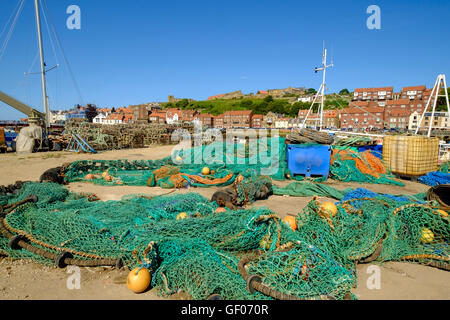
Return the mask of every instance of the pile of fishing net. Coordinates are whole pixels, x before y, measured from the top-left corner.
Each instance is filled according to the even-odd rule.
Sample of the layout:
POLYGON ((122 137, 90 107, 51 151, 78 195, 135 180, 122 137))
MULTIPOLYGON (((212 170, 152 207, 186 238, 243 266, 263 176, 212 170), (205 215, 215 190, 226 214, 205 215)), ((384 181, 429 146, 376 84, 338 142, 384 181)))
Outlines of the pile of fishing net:
POLYGON ((326 254, 312 247, 289 244, 297 236, 271 211, 264 208, 257 209, 214 212, 218 205, 195 193, 170 196, 129 195, 118 201, 90 201, 88 197, 70 193, 59 185, 47 183, 27 183, 18 195, 7 196, 6 203, 13 204, 34 194, 39 201, 26 203, 11 211, 6 210, 1 223, 0 250, 11 257, 32 259, 43 264, 56 264, 49 256, 70 253, 73 261, 113 261, 120 259, 130 269, 144 265, 152 271, 152 283, 163 295, 181 291, 188 293, 194 299, 205 299, 212 294, 219 294, 226 299, 257 299, 272 298, 258 293, 249 293, 246 281, 238 271, 239 262, 244 255, 261 251, 260 258, 252 261, 249 267, 266 281, 266 285, 276 290, 302 298, 319 298, 330 294, 341 299, 351 287, 353 280, 349 279, 342 285, 333 284, 334 278, 347 279, 348 270, 338 265, 326 254), (316 259, 316 268, 308 271, 308 277, 294 270, 300 260, 305 258, 316 259), (37 254, 21 248, 8 246, 13 236, 18 236, 29 245, 37 249, 37 254), (283 247, 285 252, 276 251, 283 247))
POLYGON ((126 160, 85 160, 74 162, 65 171, 65 182, 90 181, 96 184, 109 185, 159 186, 165 188, 182 188, 188 186, 200 187, 225 186, 232 184, 238 175, 251 171, 259 175, 266 175, 276 180, 284 180, 287 171, 285 142, 284 138, 269 138, 251 142, 247 145, 216 141, 206 146, 200 146, 189 149, 175 150, 173 157, 169 157, 159 160, 132 161, 126 160), (202 173, 203 167, 208 167, 211 172, 206 175, 202 173))
POLYGON ((329 185, 317 183, 305 182, 293 182, 284 187, 273 185, 273 193, 276 195, 285 195, 299 197, 311 197, 316 196, 330 198, 345 201, 352 199, 373 198, 380 196, 380 195, 398 201, 415 201, 419 203, 425 204, 427 199, 427 192, 411 195, 402 195, 380 194, 374 192, 363 188, 355 188, 357 189, 347 188, 343 190, 339 190, 329 185))
POLYGON ((333 148, 331 158, 330 174, 331 178, 340 181, 348 181, 366 183, 389 184, 404 186, 404 184, 395 179, 393 175, 389 172, 380 159, 375 156, 369 151, 360 153, 350 150, 333 148))
POLYGON ((337 189, 325 184, 306 182, 293 182, 284 187, 273 185, 273 193, 276 195, 286 195, 300 197, 307 197, 318 196, 331 198, 339 200, 345 197, 347 193, 348 193, 354 190, 350 188, 343 190, 337 190, 337 189))
POLYGON ((364 262, 407 261, 427 264, 446 270, 450 270, 450 250, 449 246, 450 232, 448 214, 435 208, 412 201, 394 200, 390 197, 378 195, 372 198, 353 199, 338 203, 336 213, 324 211, 317 200, 312 200, 297 217, 298 231, 303 241, 316 246, 322 250, 329 253, 335 260, 348 268, 353 268, 355 262, 360 261, 364 262))
POLYGON ((301 144, 305 143, 307 144, 311 143, 332 145, 334 141, 334 137, 327 133, 305 128, 297 130, 292 131, 285 137, 289 142, 293 144, 301 144))
POLYGON ((351 149, 355 151, 358 149, 355 147, 365 146, 373 143, 373 139, 369 137, 359 136, 352 136, 350 137, 340 137, 335 140, 334 145, 334 146, 338 146, 342 148, 343 149, 351 149))
POLYGON ((55 264, 54 256, 69 252, 73 263, 120 260, 130 269, 141 266, 147 267, 152 272, 152 284, 162 296, 182 291, 197 299, 205 299, 212 294, 219 294, 225 299, 250 299, 283 298, 321 299, 328 298, 344 299, 357 282, 355 262, 370 258, 377 261, 411 261, 430 264, 448 270, 450 233, 448 215, 434 207, 412 199, 375 194, 347 193, 342 197, 350 200, 338 202, 336 214, 322 211, 316 197, 296 216, 298 229, 294 231, 270 210, 265 208, 216 212, 217 204, 195 193, 159 196, 139 194, 126 196, 120 201, 94 201, 87 195, 70 193, 64 187, 49 183, 26 183, 16 195, 0 196, 4 209, 0 225, 0 251, 12 257, 32 259, 44 264, 55 264), (36 250, 32 252, 10 244, 17 235, 36 250), (18 201, 26 201, 31 196, 37 196, 37 202, 27 202, 11 210, 18 201), (247 287, 253 280, 262 291, 250 292, 247 287), (270 295, 262 294, 264 287, 270 295))
MULTIPOLYGON (((185 149, 176 150, 172 156, 159 160, 132 161, 126 160, 85 160, 73 162, 65 171, 65 182, 87 181, 102 185, 158 186, 164 188, 209 187, 213 186, 222 187, 229 186, 233 184, 237 176, 263 175, 275 180, 283 180, 291 178, 287 167, 285 138, 262 139, 245 144, 224 143, 217 141, 209 145, 185 149), (210 173, 205 175, 202 171, 204 167, 208 167, 210 173)), ((392 176, 380 160, 369 151, 362 153, 343 147, 333 147, 330 163, 330 177, 337 180, 370 183, 404 185, 392 176)), ((302 175, 295 175, 293 179, 299 181, 306 180, 302 175)), ((313 179, 317 182, 326 181, 325 176, 313 179)))
POLYGON ((446 173, 439 171, 435 171, 437 172, 430 172, 425 175, 418 178, 418 181, 422 183, 430 186, 434 186, 444 184, 450 184, 450 173, 446 173))

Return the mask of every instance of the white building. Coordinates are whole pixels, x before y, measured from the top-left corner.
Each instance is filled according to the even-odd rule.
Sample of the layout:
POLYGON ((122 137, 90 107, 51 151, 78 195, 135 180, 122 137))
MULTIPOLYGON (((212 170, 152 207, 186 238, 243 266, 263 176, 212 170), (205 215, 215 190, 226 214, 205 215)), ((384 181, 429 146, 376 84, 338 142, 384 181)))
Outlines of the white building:
POLYGON ((103 124, 113 125, 122 124, 123 122, 124 117, 123 114, 111 114, 111 115, 105 118, 103 124))
MULTIPOLYGON (((429 128, 430 124, 430 121, 432 121, 431 126, 432 128, 441 129, 450 129, 450 117, 448 112, 435 112, 433 119, 431 118, 432 112, 427 112, 424 117, 420 126, 422 128, 420 129, 429 128)), ((419 121, 423 114, 416 111, 414 111, 409 118, 408 130, 416 130, 419 121)))
POLYGON ((287 129, 289 126, 289 119, 287 118, 280 118, 275 120, 275 128, 280 129, 287 129))
POLYGON ((106 119, 107 119, 107 115, 103 113, 99 113, 93 120, 93 123, 98 124, 104 124, 106 119))
POLYGON ((304 97, 299 97, 297 100, 297 102, 310 103, 312 103, 314 98, 313 96, 302 96, 304 97))

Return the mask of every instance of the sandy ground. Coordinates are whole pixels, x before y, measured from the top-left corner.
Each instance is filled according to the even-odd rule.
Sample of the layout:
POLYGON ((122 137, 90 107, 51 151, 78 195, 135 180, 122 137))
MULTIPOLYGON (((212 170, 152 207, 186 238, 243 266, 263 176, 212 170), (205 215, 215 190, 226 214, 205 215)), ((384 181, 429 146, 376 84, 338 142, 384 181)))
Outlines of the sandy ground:
MULTIPOLYGON (((13 261, 9 258, 0 256, 0 299, 7 300, 15 299, 74 300, 85 299, 89 300, 130 299, 163 299, 153 290, 137 295, 128 290, 125 283, 127 272, 108 268, 88 268, 77 270, 61 269, 43 266, 30 261, 13 261), (73 279, 72 275, 80 271, 80 288, 69 289, 73 279)), ((358 265, 358 286, 353 291, 359 299, 450 299, 450 273, 430 267, 406 263, 385 263, 380 268, 380 287, 369 289, 372 282, 369 277, 375 272, 368 265, 358 265)), ((94 155, 69 153, 65 152, 24 155, 10 154, 0 155, 0 185, 10 184, 19 180, 26 181, 37 181, 44 171, 64 163, 84 159, 129 159, 134 160, 159 159, 168 156, 173 146, 159 146, 152 148, 110 151, 94 155)), ((135 193, 143 193, 155 195, 164 194, 169 191, 159 188, 120 186, 114 187, 98 186, 86 183, 74 183, 67 187, 73 192, 92 192, 97 194, 101 200, 120 200, 122 196, 135 193)), ((310 197, 301 198, 281 196, 272 196, 267 200, 259 201, 252 206, 266 206, 282 217, 296 214, 310 201, 310 197)), ((404 180, 405 187, 349 183, 339 183, 330 181, 326 183, 339 189, 363 187, 373 191, 397 194, 414 194, 426 191, 428 186, 404 180)), ((176 193, 197 192, 209 198, 218 188, 178 189, 176 193)), ((186 299, 185 295, 175 295, 169 299, 186 299)), ((283 186, 289 182, 276 182, 276 184, 283 186)))

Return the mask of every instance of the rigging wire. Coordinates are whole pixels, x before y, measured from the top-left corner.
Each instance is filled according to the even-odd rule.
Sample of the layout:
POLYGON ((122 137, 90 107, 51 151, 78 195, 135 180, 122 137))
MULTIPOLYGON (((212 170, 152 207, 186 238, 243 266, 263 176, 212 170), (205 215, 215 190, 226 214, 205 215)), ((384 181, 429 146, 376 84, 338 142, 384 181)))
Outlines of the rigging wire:
MULTIPOLYGON (((44 13, 43 15, 50 42, 55 60, 56 60, 56 67, 58 67, 59 67, 59 61, 57 53, 55 47, 51 31, 50 30, 49 24, 48 22, 47 15, 44 13)), ((58 69, 56 68, 55 71, 56 72, 55 77, 55 93, 54 91, 55 97, 55 106, 58 105, 58 69)))
POLYGON ((11 14, 2 31, 1 33, 0 31, 0 38, 2 37, 4 32, 6 31, 7 27, 15 14, 15 13, 19 7, 20 5, 21 0, 19 0, 16 7, 14 9, 11 14))
POLYGON ((20 6, 17 12, 13 22, 11 25, 9 30, 2 47, 0 50, 0 62, 6 50, 8 44, 16 25, 18 19, 22 11, 25 0, 21 0, 20 6))
POLYGON ((82 97, 81 92, 75 78, 69 63, 67 59, 63 49, 55 27, 53 23, 45 0, 41 0, 41 3, 43 3, 43 7, 45 8, 44 15, 47 14, 48 20, 55 36, 58 47, 61 52, 63 59, 68 70, 74 86, 76 90, 82 105, 84 105, 84 101, 82 97))

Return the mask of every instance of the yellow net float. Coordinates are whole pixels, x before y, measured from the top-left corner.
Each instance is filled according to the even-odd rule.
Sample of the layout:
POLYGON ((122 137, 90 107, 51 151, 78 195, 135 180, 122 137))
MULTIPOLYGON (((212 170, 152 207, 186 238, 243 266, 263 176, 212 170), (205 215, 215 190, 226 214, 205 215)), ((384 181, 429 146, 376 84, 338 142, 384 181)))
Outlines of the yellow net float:
POLYGON ((181 212, 181 213, 177 215, 176 220, 181 220, 186 219, 187 215, 186 212, 181 212))
POLYGON ((434 239, 434 234, 431 230, 427 228, 423 228, 421 233, 421 237, 420 239, 422 242, 423 243, 427 244, 432 242, 434 239))

